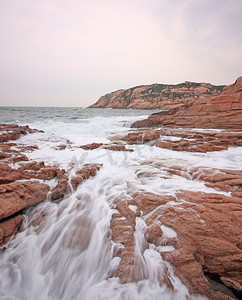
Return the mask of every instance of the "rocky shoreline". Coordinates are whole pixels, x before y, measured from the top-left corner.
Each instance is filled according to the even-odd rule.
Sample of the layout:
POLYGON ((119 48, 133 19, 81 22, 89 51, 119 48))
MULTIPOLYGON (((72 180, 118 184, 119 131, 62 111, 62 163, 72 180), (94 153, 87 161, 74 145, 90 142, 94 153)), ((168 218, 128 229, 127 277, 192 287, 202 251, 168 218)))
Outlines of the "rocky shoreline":
POLYGON ((234 84, 225 87, 222 92, 202 99, 192 101, 188 104, 184 104, 171 109, 167 112, 163 112, 151 115, 148 119, 135 122, 132 127, 137 128, 144 127, 163 126, 167 127, 196 128, 242 129, 242 77, 239 77, 234 84))
POLYGON ((81 182, 91 176, 95 176, 96 172, 101 167, 97 164, 85 164, 81 169, 77 171, 77 176, 73 177, 71 182, 71 186, 68 185, 68 175, 66 171, 55 166, 46 166, 45 162, 30 161, 23 152, 31 152, 39 148, 35 145, 31 146, 27 146, 17 143, 11 142, 16 140, 23 134, 41 132, 35 129, 31 129, 27 126, 19 126, 15 124, 0 124, 0 246, 2 246, 17 232, 22 220, 22 213, 25 208, 46 200, 46 199, 55 200, 61 199, 66 194, 71 192, 71 188, 76 189, 81 182), (56 184, 51 188, 49 184, 50 180, 54 180, 56 184))
MULTIPOLYGON (((159 173, 161 178, 168 180, 173 175, 203 182, 209 187, 214 189, 214 193, 193 192, 179 189, 175 195, 161 195, 141 192, 131 193, 129 199, 117 199, 113 204, 117 212, 112 217, 110 225, 110 239, 117 243, 121 243, 124 247, 115 251, 113 255, 121 258, 121 263, 112 276, 118 276, 123 283, 141 280, 144 276, 135 258, 134 243, 134 235, 136 223, 136 218, 142 214, 147 226, 145 234, 144 250, 150 242, 155 247, 172 247, 175 251, 161 252, 162 258, 170 262, 175 269, 175 273, 189 289, 191 293, 205 295, 210 299, 238 299, 241 292, 241 270, 242 248, 241 242, 242 186, 242 170, 194 168, 188 169, 178 165, 170 165, 156 161, 148 161, 144 164, 152 167, 153 171, 149 172, 138 171, 137 176, 146 180, 159 173), (177 236, 171 237, 166 237, 158 223, 173 229, 177 236), (130 209, 130 205, 137 206, 136 214, 130 209), (175 206, 166 205, 171 201, 176 202, 175 206), (226 196, 219 192, 225 192, 226 196)), ((18 136, 14 132, 24 131, 21 126, 1 125, 4 132, 0 139, 5 141, 0 144, 1 149, 0 206, 0 238, 2 247, 17 231, 21 224, 23 209, 47 199, 58 200, 77 187, 83 180, 95 175, 101 166, 97 164, 88 164, 78 171, 76 175, 70 179, 67 172, 54 166, 48 166, 43 162, 39 163, 28 160, 22 151, 36 151, 36 146, 26 148, 22 145, 7 139, 15 140, 18 136), (47 183, 54 178, 56 184, 51 186, 47 183)), ((113 150, 123 150, 130 145, 148 143, 153 146, 168 148, 180 151, 204 152, 225 150, 229 147, 241 146, 242 131, 232 131, 226 130, 219 132, 191 132, 185 129, 156 129, 142 130, 138 129, 124 135, 112 136, 109 147, 116 145, 113 150), (171 136, 179 138, 176 142, 169 140, 171 136), (161 135, 164 141, 160 141, 161 135)), ((165 269, 160 282, 173 288, 165 269)), ((98 147, 108 147, 100 144, 80 146, 89 151, 98 147)), ((35 225, 43 222, 45 218, 40 218, 35 225)))
MULTIPOLYGON (((135 282, 148 278, 142 263, 137 257, 135 250, 135 233, 139 225, 143 227, 143 241, 141 247, 142 252, 153 247, 163 260, 171 263, 175 274, 188 288, 190 293, 204 295, 210 299, 225 300, 240 299, 242 292, 242 271, 241 267, 242 257, 242 169, 197 167, 186 167, 161 158, 154 160, 146 159, 134 172, 141 184, 158 177, 165 186, 171 178, 178 180, 185 179, 191 183, 198 183, 208 188, 208 192, 188 190, 178 186, 174 193, 164 193, 148 192, 136 187, 127 187, 129 196, 115 199, 109 204, 114 211, 112 215, 107 240, 123 247, 114 247, 113 256, 121 260, 116 269, 109 276, 119 277, 121 283, 135 282)), ((110 151, 132 152, 134 146, 144 145, 177 151, 199 153, 221 152, 233 148, 242 147, 242 116, 241 112, 242 78, 240 77, 234 85, 228 87, 221 93, 203 102, 170 111, 168 115, 158 114, 150 116, 147 120, 134 122, 132 129, 125 133, 110 135, 108 143, 95 143, 78 146, 85 151, 97 151, 94 149, 104 149, 110 151), (209 130, 209 128, 220 128, 220 130, 209 130)), ((25 208, 43 201, 59 201, 77 189, 79 184, 96 174, 103 166, 98 163, 85 164, 73 173, 71 164, 67 171, 49 163, 29 160, 26 153, 39 150, 36 145, 24 145, 17 141, 24 134, 33 134, 38 131, 25 126, 11 124, 0 124, 0 245, 3 252, 7 241, 20 230, 25 208)), ((171 270, 164 264, 159 275, 159 284, 174 288, 169 274, 171 270)), ((69 247, 79 247, 87 239, 83 234, 89 229, 80 227, 74 244, 70 244, 69 247)), ((45 215, 41 215, 34 221, 33 226, 40 226, 45 220, 45 215)), ((62 151, 68 146, 59 144, 58 151, 62 151)))

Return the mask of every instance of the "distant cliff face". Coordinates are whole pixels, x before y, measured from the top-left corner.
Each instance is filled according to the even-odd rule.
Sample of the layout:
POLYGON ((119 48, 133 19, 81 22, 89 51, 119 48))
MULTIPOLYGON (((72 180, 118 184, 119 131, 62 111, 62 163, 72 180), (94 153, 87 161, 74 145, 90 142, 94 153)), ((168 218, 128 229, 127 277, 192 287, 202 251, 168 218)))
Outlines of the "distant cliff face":
POLYGON ((217 94, 202 98, 197 101, 193 101, 186 105, 176 107, 166 112, 157 113, 150 116, 145 120, 140 120, 133 123, 131 127, 153 127, 157 126, 195 128, 212 128, 235 129, 242 129, 242 76, 236 80, 234 84, 225 87, 222 93, 217 94))
POLYGON ((180 84, 174 85, 157 84, 140 86, 127 89, 123 90, 119 90, 105 95, 99 98, 99 100, 94 104, 89 107, 96 108, 120 108, 124 109, 128 108, 145 109, 169 109, 175 106, 186 104, 194 100, 212 95, 222 91, 225 86, 216 86, 206 83, 185 82, 180 84))

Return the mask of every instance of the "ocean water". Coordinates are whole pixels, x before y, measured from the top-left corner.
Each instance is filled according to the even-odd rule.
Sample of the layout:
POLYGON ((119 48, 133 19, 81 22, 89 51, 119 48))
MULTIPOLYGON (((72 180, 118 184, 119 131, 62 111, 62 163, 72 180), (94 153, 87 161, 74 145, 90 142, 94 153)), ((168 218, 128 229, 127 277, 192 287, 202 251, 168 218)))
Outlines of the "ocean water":
MULTIPOLYGON (((53 202, 48 199, 24 212, 23 230, 8 242, 0 254, 0 299, 43 300, 75 299, 79 300, 134 300, 207 299, 201 296, 191 296, 188 290, 174 274, 173 267, 161 258, 159 251, 174 251, 173 247, 169 246, 159 249, 151 245, 142 253, 141 246, 146 225, 142 216, 136 218, 135 246, 146 274, 146 278, 134 283, 121 284, 118 278, 110 276, 117 267, 120 261, 117 257, 113 257, 114 243, 107 239, 111 218, 114 211, 112 203, 118 198, 129 198, 131 193, 138 191, 150 192, 162 195, 173 194, 180 189, 195 191, 214 192, 214 189, 206 187, 202 181, 191 180, 174 175, 167 179, 160 176, 167 171, 158 168, 151 162, 157 162, 167 167, 177 165, 188 168, 193 167, 242 169, 242 148, 230 148, 225 151, 205 153, 192 153, 180 152, 154 147, 148 144, 142 145, 128 145, 134 152, 114 152, 100 148, 90 151, 83 150, 79 146, 94 142, 110 143, 109 137, 130 132, 130 126, 135 120, 144 118, 154 111, 138 110, 129 110, 66 108, 39 108, 1 107, 0 112, 0 123, 14 123, 44 130, 44 133, 29 134, 21 137, 17 142, 28 145, 37 145, 39 150, 25 153, 30 160, 43 161, 48 165, 56 165, 67 170, 72 178, 85 163, 100 163, 104 165, 95 177, 82 182, 76 190, 65 196, 62 201, 53 202), (174 287, 173 291, 165 285, 160 285, 158 278, 164 267, 168 270, 169 277, 174 287), (34 225, 34 220, 44 213, 47 217, 41 226, 34 225), (153 172, 154 176, 148 178, 137 176, 141 172, 153 172), (59 150, 58 145, 66 145, 65 150, 59 150), (75 234, 78 230, 82 230, 80 235, 75 234)), ((176 233, 172 229, 159 224, 167 237, 175 237, 176 233)), ((47 183, 53 186, 57 183, 53 180, 47 183)))

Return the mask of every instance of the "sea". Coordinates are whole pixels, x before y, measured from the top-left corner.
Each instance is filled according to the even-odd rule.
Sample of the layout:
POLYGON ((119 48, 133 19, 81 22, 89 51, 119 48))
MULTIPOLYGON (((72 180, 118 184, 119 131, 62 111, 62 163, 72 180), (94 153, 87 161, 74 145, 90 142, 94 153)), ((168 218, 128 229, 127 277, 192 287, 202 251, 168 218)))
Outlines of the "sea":
MULTIPOLYGON (((158 110, 135 110, 58 107, 0 107, 0 123, 12 123, 29 126, 44 131, 25 135, 15 142, 27 145, 38 145, 38 150, 23 153, 31 160, 44 161, 46 165, 54 165, 64 169, 72 176, 87 163, 98 163, 103 165, 97 175, 81 183, 76 191, 72 191, 60 201, 51 201, 49 196, 44 202, 24 211, 24 219, 21 231, 0 250, 0 300, 7 300, 124 300, 158 300, 207 299, 199 295, 190 295, 188 289, 175 275, 172 265, 162 259, 159 251, 175 251, 174 247, 169 246, 158 249, 149 243, 149 248, 142 252, 137 250, 137 255, 140 255, 146 275, 145 279, 135 282, 121 284, 118 277, 111 277, 120 262, 119 257, 113 257, 114 243, 107 239, 112 214, 116 211, 113 207, 114 200, 129 198, 131 193, 138 191, 149 192, 161 195, 174 195, 179 188, 191 191, 215 192, 201 181, 173 175, 166 179, 158 171, 152 162, 156 162, 168 166, 177 165, 187 167, 242 169, 242 151, 239 147, 221 151, 205 153, 190 153, 159 148, 149 144, 127 145, 133 152, 112 151, 101 148, 85 151, 79 146, 95 142, 108 144, 113 136, 125 134, 134 129, 129 128, 134 121, 145 118, 158 110), (75 243, 73 233, 80 223, 89 225, 84 228, 88 231, 89 243, 84 247, 69 247, 70 243, 75 243), (168 286, 159 284, 159 273, 165 268, 168 272, 169 278, 175 288, 171 290, 168 286), (43 214, 46 216, 46 221, 39 227, 34 226, 34 220, 43 214), (152 172, 153 176, 147 178, 138 176, 142 172, 152 172), (65 145, 64 150, 60 150, 60 145, 65 145)), ((142 243, 146 226, 142 215, 136 219, 136 248, 142 243)), ((162 224, 159 224, 168 237, 176 237, 176 232, 162 224)), ((53 188, 56 184, 56 178, 47 183, 53 188)), ((169 137, 175 141, 178 137, 169 137)), ((224 194, 228 193, 215 191, 224 194)))

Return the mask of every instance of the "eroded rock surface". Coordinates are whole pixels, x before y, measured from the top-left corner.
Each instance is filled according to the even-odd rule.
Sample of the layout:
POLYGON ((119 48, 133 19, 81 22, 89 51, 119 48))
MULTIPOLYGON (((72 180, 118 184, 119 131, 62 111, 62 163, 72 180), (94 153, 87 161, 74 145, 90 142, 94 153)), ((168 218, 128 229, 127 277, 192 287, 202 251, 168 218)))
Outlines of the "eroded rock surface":
POLYGON ((99 100, 94 104, 89 107, 96 108, 125 108, 148 109, 168 109, 182 105, 185 103, 189 103, 194 99, 198 100, 213 94, 217 94, 223 90, 224 86, 215 86, 208 83, 203 83, 185 82, 177 85, 157 84, 140 86, 124 90, 119 90, 105 95, 99 98, 99 100))
MULTIPOLYGON (((27 126, 20 126, 13 124, 0 124, 0 246, 4 245, 17 231, 22 219, 22 210, 30 206, 46 200, 50 190, 49 181, 53 179, 57 181, 56 185, 52 188, 50 196, 52 200, 57 200, 63 198, 69 191, 68 185, 69 179, 69 175, 66 171, 55 166, 47 166, 44 161, 29 161, 26 155, 21 152, 32 152, 39 148, 35 145, 26 145, 18 143, 8 142, 11 140, 17 140, 23 134, 41 132, 40 130, 31 129, 27 126), (44 181, 44 183, 39 181, 38 180, 44 181)), ((95 175, 96 171, 100 169, 100 165, 96 164, 86 164, 77 174, 81 179, 75 187, 83 180, 95 175)))
POLYGON ((131 127, 151 127, 158 126, 190 128, 223 128, 242 129, 242 77, 239 77, 234 84, 226 87, 221 93, 209 96, 209 97, 199 99, 199 101, 195 100, 188 104, 184 104, 183 106, 174 108, 167 112, 163 112, 151 115, 148 119, 134 122, 131 127))
POLYGON ((189 129, 179 129, 175 128, 159 129, 150 129, 140 129, 127 134, 109 137, 113 141, 123 141, 128 144, 141 144, 150 143, 150 145, 172 150, 178 151, 197 152, 201 152, 206 153, 206 152, 226 150, 230 147, 242 147, 242 131, 237 129, 238 130, 207 131, 200 130, 198 131, 192 131, 189 129))
POLYGON ((88 179, 89 179, 90 176, 95 176, 97 171, 99 171, 102 166, 102 164, 96 164, 92 163, 94 164, 84 164, 82 168, 76 172, 76 176, 72 177, 71 182, 73 189, 76 190, 78 186, 83 180, 88 179))
MULTIPOLYGON (((133 282, 147 278, 147 271, 142 263, 147 249, 154 248, 159 251, 162 258, 173 265, 175 273, 189 289, 191 293, 205 295, 210 299, 239 299, 242 291, 241 265, 242 259, 242 192, 242 170, 233 170, 201 168, 187 168, 179 166, 168 166, 163 163, 153 162, 154 175, 169 179, 173 176, 181 176, 190 180, 199 181, 210 187, 215 188, 214 193, 195 192, 182 190, 177 190, 176 195, 160 195, 141 191, 131 195, 130 199, 118 199, 115 203, 116 212, 112 216, 110 228, 112 232, 111 239, 116 243, 114 255, 121 259, 115 274, 123 282, 133 282), (141 256, 137 255, 137 242, 134 237, 138 230, 137 223, 144 221, 142 233, 143 237, 143 245, 141 249, 141 256), (216 192, 216 188, 218 192, 225 191, 232 194, 225 195, 216 192)), ((173 288, 165 265, 159 282, 173 288)), ((153 175, 143 172, 137 171, 140 179, 153 175)))

